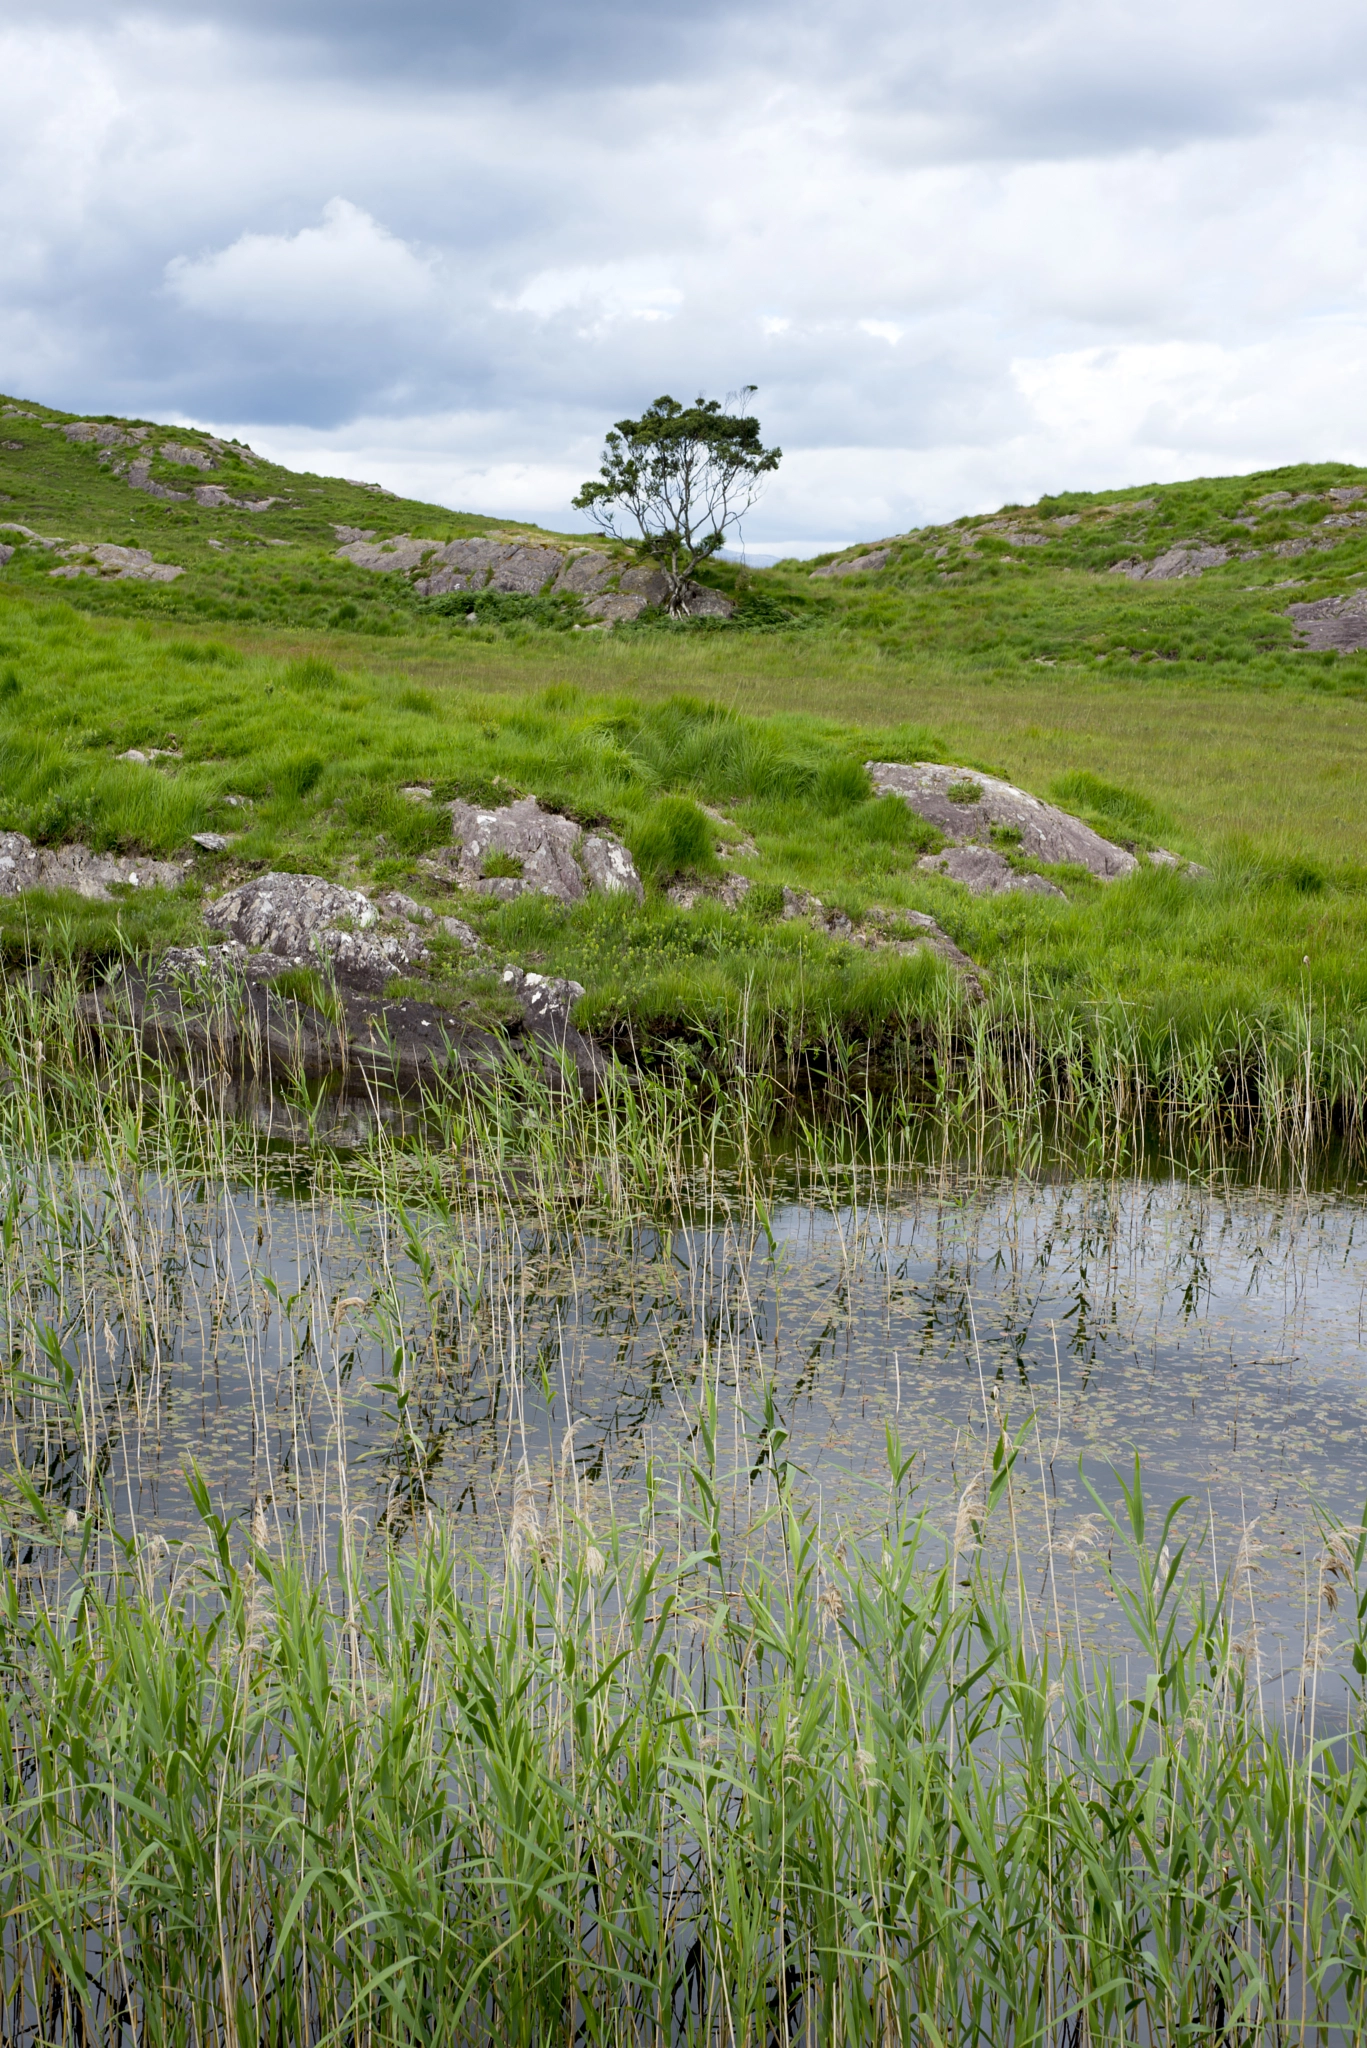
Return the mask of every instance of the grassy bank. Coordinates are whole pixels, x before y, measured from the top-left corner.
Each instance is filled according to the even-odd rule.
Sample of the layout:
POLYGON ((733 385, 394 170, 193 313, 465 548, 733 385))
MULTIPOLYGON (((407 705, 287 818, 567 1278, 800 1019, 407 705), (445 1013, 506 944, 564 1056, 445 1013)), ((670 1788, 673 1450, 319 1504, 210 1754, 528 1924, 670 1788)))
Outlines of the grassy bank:
MULTIPOLYGON (((68 608, 12 605, 0 625, 7 688, 0 702, 0 828, 164 856, 205 828, 234 835, 227 856, 201 856, 183 891, 105 905, 25 898, 0 903, 0 930, 11 962, 56 948, 100 970, 123 953, 196 936, 203 897, 268 866, 322 873, 362 886, 396 885, 475 924, 493 957, 574 976, 585 985, 581 1021, 639 1051, 670 1041, 793 1065, 853 1044, 940 1089, 967 1065, 1015 1090, 1032 1074, 1045 1094, 1095 1090, 1182 1108, 1237 1104, 1239 1116, 1308 1090, 1316 1115, 1353 1124, 1367 1056, 1362 1020, 1367 903, 1354 833, 1336 823, 1357 773, 1339 702, 1269 699, 1228 709, 1223 767, 1207 705, 1168 703, 1168 754, 1180 753, 1173 725, 1190 720, 1184 785, 1112 780, 1081 762, 1137 763, 1137 747, 1036 739, 1030 781, 1140 849, 1161 842, 1212 867, 1201 883, 1150 870, 1107 888, 1081 873, 1058 871, 1067 902, 1017 896, 981 900, 915 865, 935 836, 894 799, 873 798, 859 764, 866 758, 949 758, 1025 775, 1003 696, 997 722, 869 725, 797 713, 743 714, 697 696, 590 695, 562 682, 536 692, 458 690, 312 657, 284 660, 83 619, 68 608), (608 822, 637 849, 650 888, 645 906, 594 899, 570 910, 538 897, 503 906, 457 894, 422 862, 450 834, 444 799, 505 800, 528 789, 588 824, 608 822), (781 913, 783 887, 810 891, 872 933, 896 939, 900 912, 927 911, 984 970, 987 1004, 973 1011, 955 975, 928 956, 848 943, 781 913), (720 874, 726 867, 755 884, 743 908, 676 908, 662 893, 674 873, 720 874), (1202 788, 1238 791, 1237 822, 1199 817, 1202 788), (130 746, 169 749, 149 766, 117 759, 130 746), (1310 790, 1292 834, 1287 791, 1310 790), (1241 775, 1241 759, 1257 754, 1261 783, 1241 775), (430 802, 399 795, 414 784, 431 788, 430 802)), ((486 1015, 489 989, 450 951, 436 963, 444 1000, 486 1015)), ((535 649, 524 655, 524 684, 545 670, 535 649)), ((1081 722, 1099 717, 1095 695, 1074 707, 1081 722)))

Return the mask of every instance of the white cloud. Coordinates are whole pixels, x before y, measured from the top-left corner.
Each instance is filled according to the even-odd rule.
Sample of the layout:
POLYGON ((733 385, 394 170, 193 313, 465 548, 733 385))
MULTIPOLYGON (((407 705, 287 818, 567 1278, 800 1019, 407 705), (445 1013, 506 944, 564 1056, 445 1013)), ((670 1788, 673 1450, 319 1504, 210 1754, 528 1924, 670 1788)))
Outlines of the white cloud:
POLYGON ((651 264, 611 263, 547 268, 536 272, 512 298, 495 300, 500 307, 546 319, 568 311, 583 315, 588 323, 587 331, 597 333, 608 323, 622 319, 655 322, 671 318, 683 304, 683 293, 670 283, 651 264))
MULTIPOLYGON (((1349 0, 1324 0, 1312 28, 1275 0, 1154 0, 1147 13, 1068 0, 970 0, 947 13, 855 0, 841 17, 799 0, 776 44, 767 0, 737 0, 711 23, 705 62, 557 66, 399 65, 371 10, 341 5, 310 51, 239 15, 169 23, 145 0, 134 18, 52 0, 67 26, 0 26, 0 384, 72 407, 215 422, 289 458, 483 510, 573 524, 567 500, 596 466, 604 427, 665 391, 723 393, 753 379, 766 435, 787 451, 761 515, 772 544, 838 533, 869 535, 1070 484, 1095 486, 1363 451, 1357 425, 1367 330, 1367 160, 1359 104, 1367 19, 1349 0)), ((467 13, 404 3, 406 25, 459 53, 467 13)), ((614 13, 585 0, 571 31, 582 53, 614 13)), ((537 0, 518 0, 532 58, 537 0)))
POLYGON ((341 323, 358 326, 398 320, 428 311, 438 293, 434 265, 349 200, 333 197, 323 209, 321 225, 286 234, 242 233, 227 249, 195 259, 175 257, 166 266, 167 286, 184 307, 203 315, 283 326, 341 323))

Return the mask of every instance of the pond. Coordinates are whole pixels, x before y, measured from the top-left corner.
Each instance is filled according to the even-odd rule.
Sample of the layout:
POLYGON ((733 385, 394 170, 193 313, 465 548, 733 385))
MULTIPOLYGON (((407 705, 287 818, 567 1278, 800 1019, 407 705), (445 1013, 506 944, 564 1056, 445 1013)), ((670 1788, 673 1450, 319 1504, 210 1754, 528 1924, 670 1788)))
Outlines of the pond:
POLYGON ((493 1561, 504 1552, 516 1488, 548 1527, 564 1512, 591 1529, 640 1518, 692 1460, 711 1458, 725 1482, 727 1526, 736 1545, 754 1541, 782 1477, 829 1542, 873 1543, 888 1511, 890 1433, 929 1521, 945 1532, 1001 1439, 1016 1447, 1010 1500, 983 1539, 1018 1574, 1032 1629, 1110 1643, 1119 1623, 1105 1568, 1109 1534, 1089 1488, 1114 1505, 1138 1455, 1151 1514, 1187 1496, 1177 1527, 1207 1580, 1228 1576, 1265 1685, 1293 1702, 1319 1614, 1319 1515, 1359 1522, 1367 1486, 1367 1244, 1355 1186, 1257 1185, 1226 1173, 1037 1178, 928 1167, 888 1183, 791 1175, 761 1198, 718 1170, 698 1175, 669 1224, 568 1213, 474 1181, 455 1203, 422 1201, 400 1187, 343 1191, 284 1176, 135 1176, 33 1163, 8 1170, 5 1429, 11 1457, 72 1529, 97 1513, 126 1537, 175 1543, 197 1527, 185 1475, 198 1467, 218 1510, 329 1565, 342 1516, 372 1559, 434 1515, 493 1561))

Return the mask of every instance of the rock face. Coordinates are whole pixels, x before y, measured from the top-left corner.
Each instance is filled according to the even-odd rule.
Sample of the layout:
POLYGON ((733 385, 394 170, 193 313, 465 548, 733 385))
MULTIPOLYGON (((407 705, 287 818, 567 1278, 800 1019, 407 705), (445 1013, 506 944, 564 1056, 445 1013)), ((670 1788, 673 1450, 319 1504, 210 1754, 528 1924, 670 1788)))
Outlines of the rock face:
POLYGON ((1299 643, 1305 650, 1352 652, 1367 649, 1367 590, 1358 590, 1347 595, 1290 605, 1286 613, 1295 623, 1299 643))
POLYGON ((251 949, 265 951, 289 966, 330 966, 339 979, 362 988, 382 988, 387 980, 429 957, 420 929, 404 917, 381 922, 381 911, 363 894, 312 876, 273 872, 245 884, 205 907, 205 924, 251 949))
POLYGON ((177 886, 188 872, 185 865, 132 857, 119 857, 94 853, 78 842, 56 849, 36 847, 26 836, 12 831, 0 833, 0 897, 13 897, 34 890, 52 891, 69 890, 89 900, 109 901, 112 885, 140 889, 177 886))
POLYGON ((614 835, 603 830, 585 835, 574 821, 542 809, 533 795, 496 810, 481 810, 459 799, 451 804, 453 837, 459 848, 459 877, 463 885, 506 901, 525 893, 545 893, 566 904, 580 901, 590 887, 611 895, 622 890, 642 902, 643 889, 629 851, 614 835), (486 864, 495 856, 522 863, 520 875, 485 875, 486 864))
POLYGON ((1168 550, 1151 561, 1132 558, 1112 564, 1111 573, 1123 574, 1134 580, 1167 580, 1199 575, 1209 568, 1220 566, 1232 559, 1231 550, 1221 546, 1182 545, 1168 550))
MULTIPOLYGON (((569 594, 583 598, 588 615, 608 624, 637 618, 649 605, 663 603, 668 587, 663 571, 648 566, 624 567, 600 548, 574 549, 565 554, 545 544, 473 538, 445 542, 402 534, 378 542, 372 531, 338 527, 338 557, 371 571, 407 574, 418 594, 433 597, 468 591, 526 595, 569 594)), ((735 606, 720 593, 691 582, 686 588, 685 608, 690 615, 729 617, 735 606)))
MULTIPOLYGON (((900 795, 917 814, 939 829, 959 849, 976 842, 976 852, 992 850, 994 860, 1013 873, 989 843, 992 828, 1018 833, 1021 854, 1043 863, 1077 863, 1104 881, 1131 874, 1138 865, 1134 855, 1100 836, 1076 818, 999 779, 940 764, 867 763, 865 767, 878 793, 900 795)), ((955 876, 977 893, 998 893, 1003 886, 995 868, 961 863, 962 872, 955 876)), ((1041 878, 1013 875, 1013 884, 1044 893, 1058 893, 1041 878)))

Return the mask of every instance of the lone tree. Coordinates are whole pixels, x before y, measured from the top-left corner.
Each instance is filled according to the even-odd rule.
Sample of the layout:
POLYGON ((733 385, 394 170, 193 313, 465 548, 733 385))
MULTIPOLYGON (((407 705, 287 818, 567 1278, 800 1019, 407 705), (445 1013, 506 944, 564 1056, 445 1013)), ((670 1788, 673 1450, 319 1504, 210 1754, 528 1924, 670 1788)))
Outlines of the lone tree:
MULTIPOLYGON (((728 529, 738 523, 759 496, 761 478, 778 467, 782 450, 762 447, 759 420, 745 411, 731 412, 716 400, 699 399, 687 408, 665 395, 654 402, 639 419, 621 419, 607 435, 599 479, 587 482, 572 502, 612 538, 633 540, 641 553, 659 563, 667 579, 666 610, 675 617, 685 611, 688 581, 695 568, 723 546, 728 529), (622 532, 622 519, 634 521, 637 533, 622 532)), ((742 407, 758 388, 746 385, 738 395, 742 407)))

